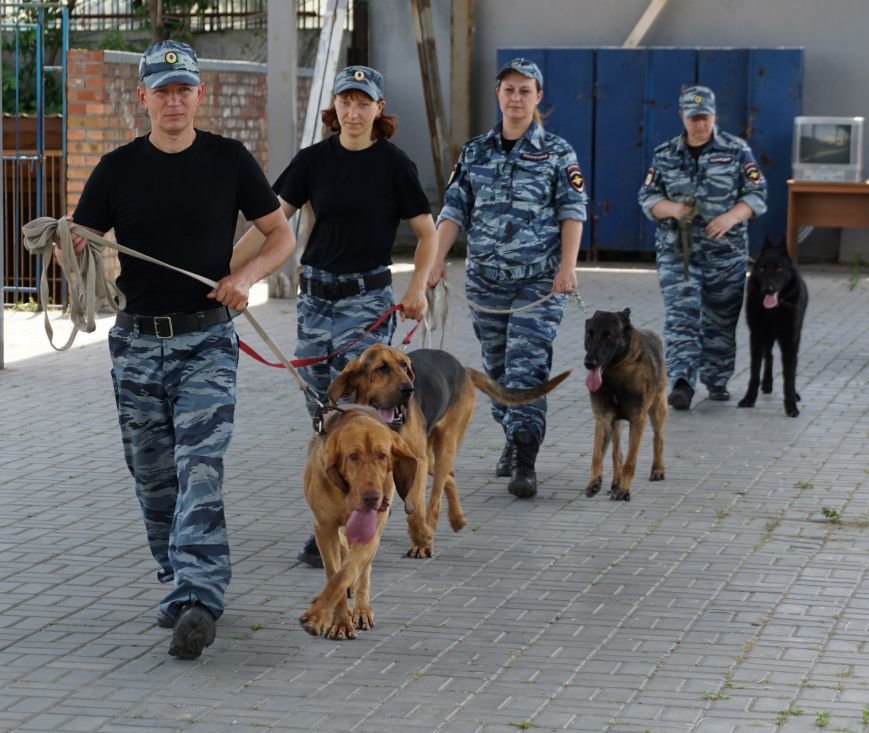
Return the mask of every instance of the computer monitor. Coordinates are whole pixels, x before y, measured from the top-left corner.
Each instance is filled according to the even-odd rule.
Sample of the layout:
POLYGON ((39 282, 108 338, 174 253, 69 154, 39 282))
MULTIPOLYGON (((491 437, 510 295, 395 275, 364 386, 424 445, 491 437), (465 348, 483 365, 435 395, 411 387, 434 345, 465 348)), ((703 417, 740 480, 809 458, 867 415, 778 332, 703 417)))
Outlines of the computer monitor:
POLYGON ((841 182, 859 182, 863 180, 862 162, 864 117, 797 116, 795 120, 792 163, 794 180, 841 182))

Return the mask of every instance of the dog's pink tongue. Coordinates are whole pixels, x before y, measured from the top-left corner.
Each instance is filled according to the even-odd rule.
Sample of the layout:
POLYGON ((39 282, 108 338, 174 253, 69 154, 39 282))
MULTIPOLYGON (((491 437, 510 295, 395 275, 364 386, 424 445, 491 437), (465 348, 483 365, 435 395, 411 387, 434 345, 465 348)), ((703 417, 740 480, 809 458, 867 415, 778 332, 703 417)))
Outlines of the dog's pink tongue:
POLYGON ((394 410, 390 409, 386 409, 378 408, 378 413, 384 423, 391 424, 393 420, 394 414, 394 410))
POLYGON ((772 293, 764 296, 763 300, 763 304, 764 308, 768 309, 772 309, 778 306, 779 302, 778 293, 772 293))
POLYGON ((354 510, 349 517, 345 530, 346 537, 349 542, 359 544, 366 544, 371 541, 376 531, 376 527, 378 512, 372 510, 362 511, 354 510))
POLYGON ((589 391, 594 392, 600 388, 602 384, 602 368, 597 368, 592 370, 589 370, 586 379, 586 384, 589 391))

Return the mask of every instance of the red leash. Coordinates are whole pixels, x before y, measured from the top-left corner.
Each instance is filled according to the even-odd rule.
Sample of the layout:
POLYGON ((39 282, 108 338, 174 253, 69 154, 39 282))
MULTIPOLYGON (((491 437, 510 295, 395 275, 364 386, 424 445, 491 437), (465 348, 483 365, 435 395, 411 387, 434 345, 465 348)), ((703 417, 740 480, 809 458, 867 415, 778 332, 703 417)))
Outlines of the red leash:
MULTIPOLYGON (((368 333, 373 331, 385 322, 392 313, 402 310, 402 306, 398 304, 389 309, 371 326, 343 348, 329 355, 292 360, 288 362, 293 368, 305 367, 314 364, 327 361, 346 352, 362 339, 368 333)), ((239 348, 254 359, 268 366, 278 368, 285 368, 284 364, 277 362, 269 362, 244 341, 239 338, 239 348)), ((419 321, 402 340, 403 346, 409 344, 419 324, 419 321)))

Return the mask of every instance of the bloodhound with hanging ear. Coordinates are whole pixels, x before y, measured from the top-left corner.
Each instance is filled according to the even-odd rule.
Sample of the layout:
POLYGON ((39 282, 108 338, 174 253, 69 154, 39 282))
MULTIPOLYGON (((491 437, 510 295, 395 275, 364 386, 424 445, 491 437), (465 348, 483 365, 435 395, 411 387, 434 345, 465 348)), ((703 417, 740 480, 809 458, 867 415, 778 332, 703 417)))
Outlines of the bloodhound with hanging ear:
POLYGON ((374 626, 374 615, 370 605, 370 580, 371 568, 395 492, 405 501, 405 511, 413 511, 407 496, 416 479, 418 467, 416 458, 401 436, 384 425, 374 409, 360 405, 344 405, 325 418, 323 433, 312 438, 304 476, 304 495, 314 514, 314 531, 324 564, 326 584, 299 621, 308 633, 335 639, 354 639, 357 629, 365 630, 374 626), (348 602, 348 594, 353 598, 352 612, 348 602))

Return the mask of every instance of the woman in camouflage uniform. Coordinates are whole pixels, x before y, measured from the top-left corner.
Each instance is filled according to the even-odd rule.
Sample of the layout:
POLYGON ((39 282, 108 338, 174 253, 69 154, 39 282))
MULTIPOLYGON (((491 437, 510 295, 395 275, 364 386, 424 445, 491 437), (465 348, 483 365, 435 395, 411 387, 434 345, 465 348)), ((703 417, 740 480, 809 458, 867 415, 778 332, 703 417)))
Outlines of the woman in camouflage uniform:
POLYGON ((657 270, 666 312, 664 331, 667 370, 671 388, 668 402, 675 410, 689 410, 697 378, 707 386, 710 400, 727 401, 730 396, 726 386, 735 366, 735 332, 743 298, 748 252, 748 219, 766 212, 766 182, 746 141, 716 128, 715 94, 708 87, 692 86, 680 93, 679 106, 685 132, 656 148, 651 166, 639 194, 639 202, 646 216, 659 223, 656 238, 657 270))
MULTIPOLYGON (((574 150, 564 139, 543 130, 537 106, 543 97, 543 78, 538 66, 527 59, 514 59, 498 71, 496 93, 503 120, 485 134, 466 143, 448 184, 438 222, 438 254, 428 282, 433 286, 445 275, 444 260, 461 227, 467 231, 466 287, 474 329, 481 345, 484 370, 492 378, 511 388, 534 388, 548 379, 552 363, 552 345, 564 311, 567 294, 576 291, 576 266, 587 202, 583 177, 574 150), (510 311, 545 299, 533 308, 515 314, 510 311), (473 305, 501 311, 497 313, 482 312, 473 305)), ((529 405, 509 407, 493 402, 492 415, 505 431, 506 444, 496 469, 497 476, 511 476, 508 492, 523 499, 537 494, 535 460, 546 431, 546 402, 543 398, 529 405)))

